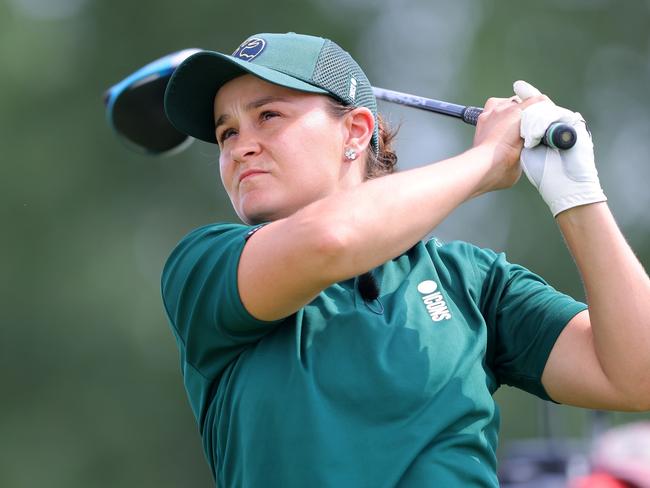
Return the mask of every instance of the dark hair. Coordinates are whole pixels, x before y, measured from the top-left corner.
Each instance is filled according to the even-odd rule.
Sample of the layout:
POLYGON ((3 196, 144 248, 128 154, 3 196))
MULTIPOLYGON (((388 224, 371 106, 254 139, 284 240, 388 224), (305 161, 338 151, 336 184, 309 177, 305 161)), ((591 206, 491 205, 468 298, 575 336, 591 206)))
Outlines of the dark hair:
MULTIPOLYGON (((378 134, 378 153, 373 152, 371 145, 367 150, 367 161, 365 175, 367 180, 388 174, 393 173, 398 159, 392 143, 397 134, 399 127, 393 129, 386 123, 381 114, 377 114, 378 134)), ((332 97, 327 97, 328 101, 328 107, 331 115, 338 118, 342 117, 357 107, 345 105, 332 97)))

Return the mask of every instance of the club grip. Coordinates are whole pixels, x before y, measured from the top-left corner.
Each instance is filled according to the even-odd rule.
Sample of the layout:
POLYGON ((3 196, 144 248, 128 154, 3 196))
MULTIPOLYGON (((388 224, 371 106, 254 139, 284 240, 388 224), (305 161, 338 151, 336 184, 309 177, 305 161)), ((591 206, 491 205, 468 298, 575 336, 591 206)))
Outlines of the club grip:
MULTIPOLYGON (((547 129, 541 143, 549 147, 561 150, 569 149, 575 145, 577 138, 576 130, 570 125, 556 122, 550 125, 547 129)), ((461 115, 465 122, 472 125, 476 125, 478 121, 478 117, 482 113, 483 109, 477 107, 467 106, 461 115)))
POLYGON ((577 138, 576 130, 571 125, 556 122, 552 124, 548 127, 542 140, 542 144, 558 149, 563 150, 569 149, 575 145, 577 138))
POLYGON ((477 124, 479 115, 483 112, 483 109, 477 107, 467 106, 463 112, 462 117, 465 122, 472 125, 476 126, 477 124))

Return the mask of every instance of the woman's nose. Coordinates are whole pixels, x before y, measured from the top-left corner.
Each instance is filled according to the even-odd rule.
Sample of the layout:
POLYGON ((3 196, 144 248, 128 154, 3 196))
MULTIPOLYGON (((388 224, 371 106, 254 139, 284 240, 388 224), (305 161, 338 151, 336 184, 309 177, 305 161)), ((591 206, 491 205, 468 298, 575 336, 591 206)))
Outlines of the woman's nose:
POLYGON ((260 144, 256 137, 252 134, 244 133, 240 132, 237 136, 234 146, 232 149, 232 156, 233 160, 241 162, 253 156, 257 155, 260 151, 260 144))

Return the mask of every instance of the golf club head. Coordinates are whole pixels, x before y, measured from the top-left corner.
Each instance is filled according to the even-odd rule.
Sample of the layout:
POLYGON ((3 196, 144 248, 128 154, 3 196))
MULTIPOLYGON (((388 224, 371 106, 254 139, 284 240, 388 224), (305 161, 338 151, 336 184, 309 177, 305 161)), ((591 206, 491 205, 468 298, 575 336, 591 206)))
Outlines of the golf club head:
POLYGON ((169 155, 182 150, 190 144, 194 139, 180 132, 169 122, 164 111, 164 95, 167 84, 174 70, 188 57, 201 50, 193 48, 171 53, 144 66, 111 87, 104 94, 104 101, 108 123, 123 141, 131 148, 139 152, 155 156, 169 155))

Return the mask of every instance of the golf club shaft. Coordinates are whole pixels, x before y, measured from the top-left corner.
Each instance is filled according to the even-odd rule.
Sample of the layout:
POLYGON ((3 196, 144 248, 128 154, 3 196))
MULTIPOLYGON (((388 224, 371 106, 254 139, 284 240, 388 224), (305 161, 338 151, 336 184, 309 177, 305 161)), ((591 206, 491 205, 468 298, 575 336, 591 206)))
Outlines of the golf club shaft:
MULTIPOLYGON (((460 118, 467 123, 475 126, 483 109, 476 107, 461 105, 391 90, 375 87, 372 88, 376 98, 390 102, 405 105, 411 107, 460 118)), ((576 143, 576 133, 574 128, 566 124, 560 123, 553 123, 547 130, 542 142, 545 145, 559 149, 570 149, 576 143)))

